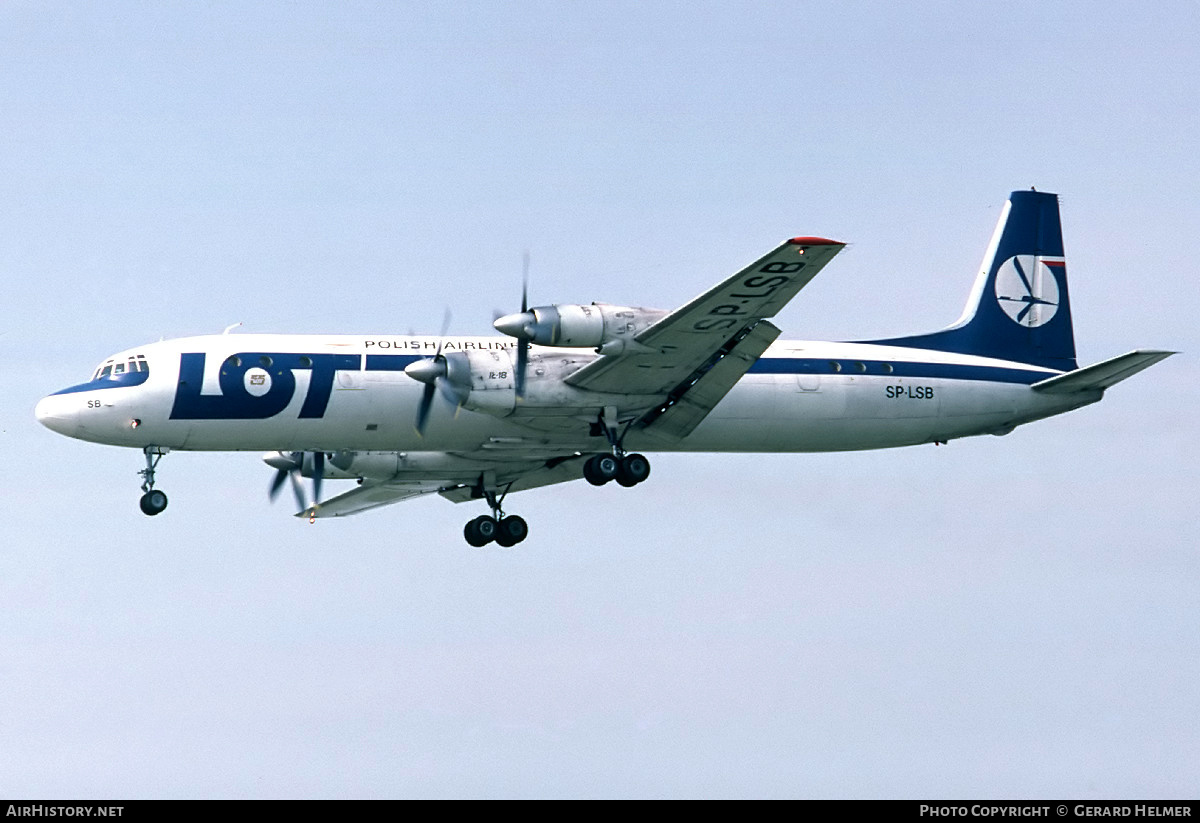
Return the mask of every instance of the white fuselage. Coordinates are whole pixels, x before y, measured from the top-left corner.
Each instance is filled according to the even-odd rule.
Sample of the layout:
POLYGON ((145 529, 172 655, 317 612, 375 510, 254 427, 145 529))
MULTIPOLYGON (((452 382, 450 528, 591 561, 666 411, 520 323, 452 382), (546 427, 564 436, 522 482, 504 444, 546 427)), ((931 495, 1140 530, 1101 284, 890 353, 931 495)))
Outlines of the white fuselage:
MULTIPOLYGON (((130 364, 122 375, 110 374, 42 399, 36 416, 51 429, 78 439, 121 446, 178 450, 419 451, 467 453, 526 448, 604 451, 603 441, 587 425, 605 404, 558 409, 534 420, 539 374, 550 382, 563 367, 574 369, 596 356, 590 350, 534 348, 529 367, 530 392, 514 418, 511 377, 514 341, 501 337, 447 338, 445 351, 478 352, 496 363, 499 377, 482 386, 462 410, 438 397, 423 436, 413 426, 425 386, 403 373, 404 366, 439 350, 437 338, 408 336, 230 335, 181 338, 151 344, 114 356, 109 364, 130 364), (144 357, 142 372, 130 362, 144 357)), ((894 447, 1011 430, 1015 426, 1100 400, 1101 391, 1063 396, 1032 391, 1030 385, 1060 372, 1026 364, 961 354, 876 344, 778 340, 690 435, 668 446, 631 430, 626 443, 631 450, 704 452, 816 452, 894 447)))

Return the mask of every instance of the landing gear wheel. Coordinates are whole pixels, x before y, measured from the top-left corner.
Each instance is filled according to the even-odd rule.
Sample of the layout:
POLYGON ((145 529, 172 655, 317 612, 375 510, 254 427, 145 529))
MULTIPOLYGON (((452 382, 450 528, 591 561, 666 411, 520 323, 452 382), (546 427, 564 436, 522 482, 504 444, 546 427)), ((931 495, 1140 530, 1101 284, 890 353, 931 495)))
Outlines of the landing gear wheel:
POLYGON ((631 487, 640 483, 647 479, 650 473, 650 464, 647 458, 641 454, 634 453, 625 456, 621 459, 616 479, 619 484, 625 487, 631 487))
POLYGON ((159 514, 167 507, 168 501, 167 495, 160 490, 153 489, 143 494, 139 502, 140 507, 143 513, 149 516, 153 516, 159 514))
POLYGON ((502 518, 499 522, 495 538, 497 544, 506 548, 513 546, 523 541, 528 533, 528 527, 526 522, 523 518, 514 515, 502 518))
POLYGON ((621 465, 617 458, 611 455, 599 454, 588 459, 584 465, 584 476, 591 485, 602 486, 617 477, 621 465))
POLYGON ((467 523, 464 529, 464 537, 469 544, 474 547, 481 547, 497 538, 498 524, 494 518, 486 515, 482 515, 467 523))

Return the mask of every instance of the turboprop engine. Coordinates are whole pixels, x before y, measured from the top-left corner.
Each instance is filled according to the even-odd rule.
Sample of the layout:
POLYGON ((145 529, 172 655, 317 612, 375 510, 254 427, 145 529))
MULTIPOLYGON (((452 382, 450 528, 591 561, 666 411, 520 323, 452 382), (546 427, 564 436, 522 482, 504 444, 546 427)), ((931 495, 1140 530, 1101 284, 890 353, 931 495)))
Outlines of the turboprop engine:
POLYGON ((662 310, 594 303, 589 305, 566 304, 536 307, 501 317, 493 324, 497 330, 523 342, 546 346, 595 348, 598 353, 608 355, 645 349, 632 338, 668 313, 662 310))
POLYGON ((432 358, 425 358, 409 364, 405 369, 406 374, 426 386, 419 405, 416 427, 423 435, 435 394, 439 393, 453 405, 502 417, 512 413, 516 400, 515 380, 512 355, 507 349, 494 350, 476 350, 444 353, 440 351, 432 358))

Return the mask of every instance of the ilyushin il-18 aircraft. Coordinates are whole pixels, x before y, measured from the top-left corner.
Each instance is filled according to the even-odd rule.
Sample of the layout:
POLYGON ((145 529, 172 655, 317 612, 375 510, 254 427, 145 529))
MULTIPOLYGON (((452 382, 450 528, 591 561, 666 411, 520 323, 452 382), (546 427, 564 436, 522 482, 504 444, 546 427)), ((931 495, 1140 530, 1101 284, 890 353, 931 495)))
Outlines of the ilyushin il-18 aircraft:
POLYGON ((783 341, 771 320, 845 245, 819 237, 795 237, 674 311, 599 303, 527 307, 494 321, 501 336, 330 335, 224 334, 159 341, 120 352, 101 363, 88 381, 48 395, 37 404, 36 419, 55 432, 82 440, 143 450, 141 511, 157 516, 168 504, 155 482, 159 459, 171 450, 268 450, 272 497, 291 481, 301 516, 311 520, 349 515, 433 492, 453 502, 485 501, 490 511, 467 522, 463 535, 472 546, 518 544, 529 533, 525 520, 502 510, 507 494, 579 479, 634 487, 649 478, 651 464, 642 452, 817 452, 898 447, 1011 431, 1017 426, 1098 402, 1107 388, 1174 353, 1140 349, 1082 368, 1077 366, 1057 195, 1032 190, 1013 192, 1002 212, 960 320, 944 330, 900 338, 845 342, 783 341), (355 488, 321 501, 322 479, 355 480, 355 488), (311 499, 297 477, 312 478, 311 499))

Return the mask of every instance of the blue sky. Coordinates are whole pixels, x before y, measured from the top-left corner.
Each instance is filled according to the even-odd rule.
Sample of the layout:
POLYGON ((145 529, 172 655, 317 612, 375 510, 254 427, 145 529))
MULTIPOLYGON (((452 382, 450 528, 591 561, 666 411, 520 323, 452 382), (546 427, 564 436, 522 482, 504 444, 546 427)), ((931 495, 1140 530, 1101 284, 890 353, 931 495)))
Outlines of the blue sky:
POLYGON ((1195 689, 1200 666, 1196 499, 1198 134, 1199 17, 1192 3, 912 3, 454 3, 74 4, 11 2, 0 5, 0 269, 5 292, 0 433, 10 464, 0 584, 0 795, 59 797, 676 796, 1191 797, 1200 767, 1195 689), (436 333, 448 305, 456 333, 486 332, 494 309, 517 306, 522 250, 532 252, 532 299, 675 307, 789 236, 816 233, 852 244, 778 318, 787 337, 853 339, 932 330, 956 319, 1007 192, 1032 185, 1061 194, 1079 360, 1087 363, 1144 346, 1185 352, 1113 390, 1101 404, 1000 437, 864 455, 659 456, 650 482, 633 490, 564 486, 519 497, 534 534, 517 551, 470 551, 459 533, 475 509, 427 499, 311 528, 265 500, 271 472, 252 454, 170 454, 159 471, 172 508, 154 520, 137 512, 139 453, 65 440, 35 424, 38 397, 81 380, 109 353, 165 336, 215 332, 237 321, 248 331, 436 333))

